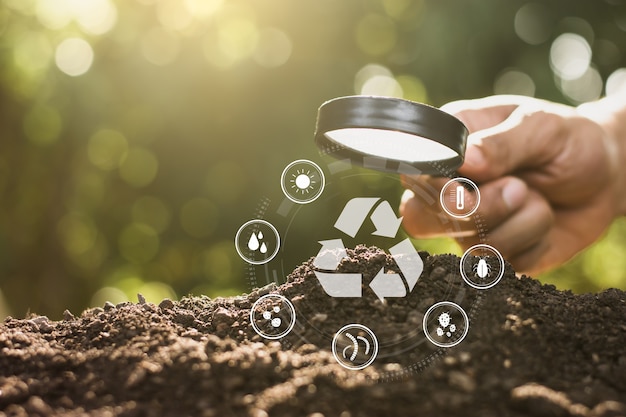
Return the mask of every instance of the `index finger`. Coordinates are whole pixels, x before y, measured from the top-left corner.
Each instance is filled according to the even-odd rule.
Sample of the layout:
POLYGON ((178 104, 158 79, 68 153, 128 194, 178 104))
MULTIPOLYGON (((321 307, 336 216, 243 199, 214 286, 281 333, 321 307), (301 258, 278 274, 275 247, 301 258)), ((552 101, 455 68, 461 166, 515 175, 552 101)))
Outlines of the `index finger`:
POLYGON ((477 99, 453 101, 443 105, 440 109, 454 116, 463 122, 471 133, 493 127, 501 123, 509 117, 514 110, 522 104, 528 102, 531 98, 522 96, 506 95, 497 95, 477 99))

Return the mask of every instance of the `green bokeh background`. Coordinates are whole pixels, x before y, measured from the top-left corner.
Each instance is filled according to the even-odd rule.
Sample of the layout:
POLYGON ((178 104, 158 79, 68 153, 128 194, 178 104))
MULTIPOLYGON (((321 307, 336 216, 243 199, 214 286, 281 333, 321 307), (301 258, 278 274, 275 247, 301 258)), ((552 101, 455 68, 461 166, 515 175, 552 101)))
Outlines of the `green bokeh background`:
MULTIPOLYGON (((622 1, 546 1, 534 3, 515 0, 454 1, 450 0, 0 0, 0 315, 24 316, 29 310, 58 319, 67 307, 74 312, 109 301, 134 300, 138 291, 155 303, 164 297, 177 298, 188 293, 222 297, 248 290, 242 261, 235 252, 233 238, 238 227, 252 217, 261 199, 281 200, 278 179, 283 168, 294 159, 322 160, 311 139, 318 105, 329 98, 364 92, 395 95, 439 106, 451 100, 480 97, 498 93, 521 93, 574 105, 604 93, 607 80, 626 65, 626 4, 622 1), (550 64, 550 51, 561 34, 573 34, 591 49, 591 66, 583 81, 564 83, 550 64)), ((563 267, 538 278, 579 292, 626 286, 626 223, 619 219, 602 240, 563 267)), ((368 173, 352 185, 397 202, 401 186, 382 174, 368 173)), ((451 240, 440 239, 416 242, 434 253, 460 251, 451 240)), ((337 216, 333 205, 321 205, 304 223, 311 224, 337 216)), ((287 261, 295 266, 302 258, 287 261)))

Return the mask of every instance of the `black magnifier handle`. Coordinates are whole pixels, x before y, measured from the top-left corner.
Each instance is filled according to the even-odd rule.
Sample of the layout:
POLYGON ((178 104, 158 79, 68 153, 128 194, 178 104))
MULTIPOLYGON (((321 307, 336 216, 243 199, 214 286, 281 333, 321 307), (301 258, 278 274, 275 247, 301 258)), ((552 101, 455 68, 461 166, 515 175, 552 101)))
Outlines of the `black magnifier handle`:
POLYGON ((456 169, 462 165, 467 141, 468 131, 462 122, 453 116, 435 107, 398 98, 371 96, 346 96, 327 101, 319 107, 315 135, 315 141, 321 152, 343 160, 348 160, 357 165, 381 171, 412 175, 423 175, 457 177, 456 169))

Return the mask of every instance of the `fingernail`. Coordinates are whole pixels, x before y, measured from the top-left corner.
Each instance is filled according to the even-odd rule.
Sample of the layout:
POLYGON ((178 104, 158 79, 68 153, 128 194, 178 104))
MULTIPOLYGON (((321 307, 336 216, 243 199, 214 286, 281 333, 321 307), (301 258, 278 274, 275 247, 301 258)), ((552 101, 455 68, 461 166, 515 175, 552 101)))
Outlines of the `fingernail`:
POLYGON ((472 167, 482 167, 487 162, 482 151, 478 146, 469 146, 466 151, 464 162, 464 166, 465 165, 472 167))
POLYGON ((406 189, 403 193, 401 197, 401 203, 404 203, 409 200, 415 196, 413 192, 409 189, 406 189))
POLYGON ((528 190, 526 185, 523 181, 516 179, 511 179, 502 191, 502 197, 505 204, 509 210, 513 210, 519 207, 523 203, 526 198, 528 190))

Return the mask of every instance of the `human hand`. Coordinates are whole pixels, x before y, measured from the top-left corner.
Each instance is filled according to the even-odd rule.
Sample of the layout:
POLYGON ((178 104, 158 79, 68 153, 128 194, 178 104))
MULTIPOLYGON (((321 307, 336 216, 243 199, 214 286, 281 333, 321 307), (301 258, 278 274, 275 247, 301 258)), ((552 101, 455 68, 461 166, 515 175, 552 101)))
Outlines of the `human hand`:
MULTIPOLYGON (((480 207, 474 216, 479 216, 487 230, 488 242, 502 253, 518 272, 538 273, 568 260, 599 237, 622 210, 620 193, 624 193, 622 177, 622 144, 602 125, 572 107, 521 96, 493 96, 481 99, 452 102, 441 108, 464 121, 470 132, 464 165, 459 169, 459 174, 473 180, 479 185, 481 196, 480 207)), ((435 213, 415 190, 426 187, 441 188, 445 179, 419 177, 403 177, 403 184, 407 189, 403 196, 400 209, 406 231, 415 237, 426 237, 443 234, 442 226, 436 219, 440 212, 435 213)), ((456 238, 465 249, 479 241, 473 221, 465 221, 461 226, 469 236, 456 238)))

